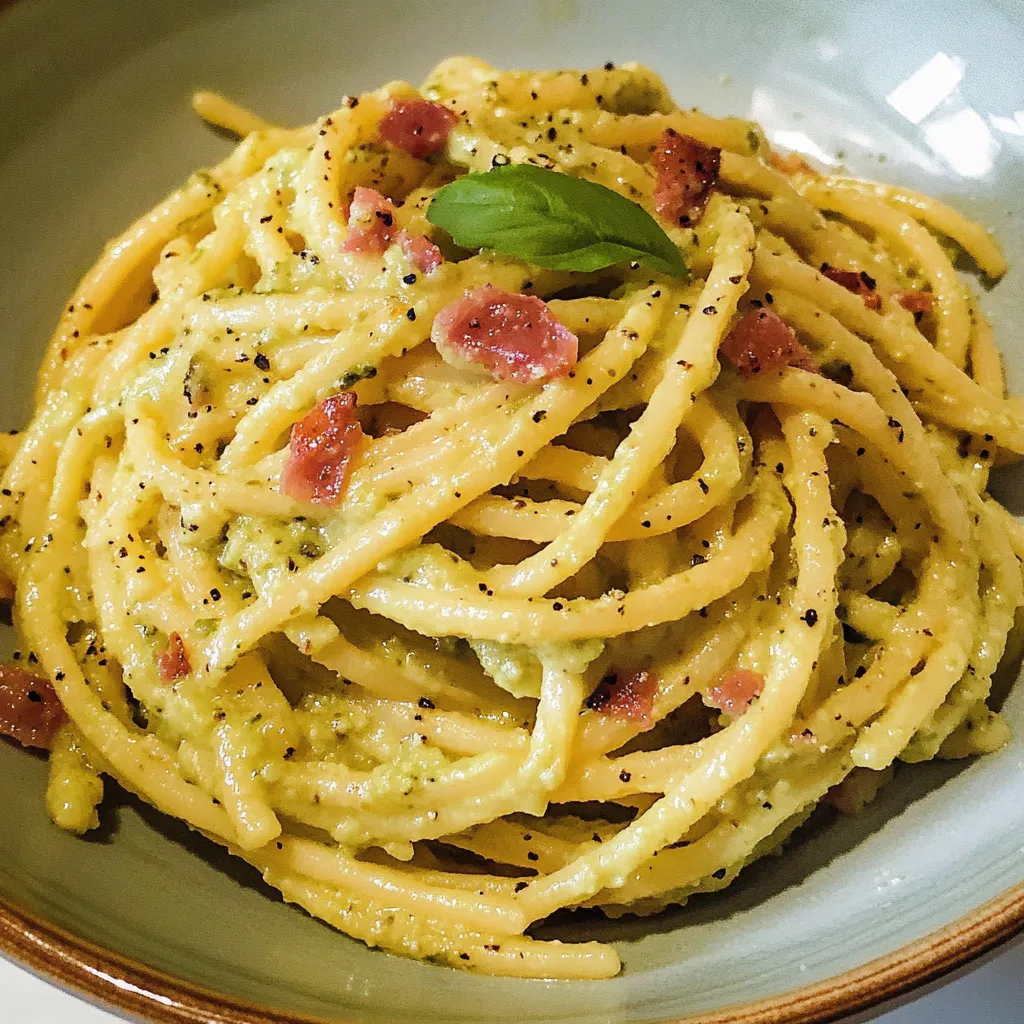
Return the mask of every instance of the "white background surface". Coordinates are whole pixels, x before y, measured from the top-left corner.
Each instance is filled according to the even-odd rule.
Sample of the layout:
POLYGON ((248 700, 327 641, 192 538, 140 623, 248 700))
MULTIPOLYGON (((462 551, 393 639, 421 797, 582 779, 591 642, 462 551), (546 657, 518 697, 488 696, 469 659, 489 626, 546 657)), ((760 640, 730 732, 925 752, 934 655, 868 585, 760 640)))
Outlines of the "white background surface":
MULTIPOLYGON (((879 1018, 877 1024, 1022 1024, 1024 1020, 1024 942, 969 974, 911 1004, 893 1010, 879 1018)), ((57 990, 0 957, 0 1024, 113 1024, 118 1018, 57 990)))

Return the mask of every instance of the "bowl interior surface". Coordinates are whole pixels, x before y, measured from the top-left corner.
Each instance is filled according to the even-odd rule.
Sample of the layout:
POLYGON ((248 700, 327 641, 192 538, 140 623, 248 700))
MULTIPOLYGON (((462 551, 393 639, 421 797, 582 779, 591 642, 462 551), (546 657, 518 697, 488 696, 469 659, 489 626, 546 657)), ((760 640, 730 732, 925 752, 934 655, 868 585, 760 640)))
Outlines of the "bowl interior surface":
MULTIPOLYGON (((501 66, 556 67, 639 60, 662 72, 681 104, 760 119, 774 143, 862 175, 910 185, 945 198, 993 229, 1015 269, 983 297, 1014 384, 1024 386, 1024 243, 1024 99, 1019 66, 1024 47, 1024 10, 1013 0, 955 4, 937 0, 843 4, 789 0, 702 3, 577 0, 339 3, 331 0, 152 4, 22 0, 0 16, 0 331, 8 382, 0 427, 22 426, 29 414, 35 370, 60 306, 107 239, 201 166, 215 162, 228 147, 193 116, 187 99, 194 88, 215 88, 281 124, 306 122, 336 105, 340 97, 398 77, 418 82, 440 58, 470 52, 501 66)), ((1004 706, 1017 735, 1008 749, 977 762, 907 767, 864 816, 803 830, 784 858, 758 864, 725 893, 650 921, 613 923, 595 919, 546 926, 545 933, 570 938, 585 931, 617 940, 626 968, 618 979, 596 983, 526 982, 475 976, 392 958, 337 934, 274 897, 248 868, 222 857, 207 842, 127 798, 116 801, 98 838, 79 841, 51 827, 43 811, 44 762, 0 741, 0 898, 104 947, 225 995, 288 1011, 356 1021, 655 1021, 776 995, 867 963, 962 917, 1024 878, 1024 694, 1023 687, 1004 706)), ((1009 472, 995 486, 1010 508, 1024 507, 1024 478, 1009 472)))

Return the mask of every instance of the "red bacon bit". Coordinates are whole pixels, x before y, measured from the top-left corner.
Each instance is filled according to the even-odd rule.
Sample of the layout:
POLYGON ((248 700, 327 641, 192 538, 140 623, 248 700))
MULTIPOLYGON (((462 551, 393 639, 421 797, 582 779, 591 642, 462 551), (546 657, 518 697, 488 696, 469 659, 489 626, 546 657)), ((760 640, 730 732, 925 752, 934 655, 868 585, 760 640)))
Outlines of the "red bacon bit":
POLYGON ((440 249, 426 237, 421 235, 412 235, 402 230, 399 237, 399 242, 404 253, 411 263, 424 274, 430 274, 445 261, 440 249))
POLYGON ((379 128, 381 138, 419 159, 439 153, 445 148, 448 138, 458 121, 457 114, 442 105, 421 99, 392 100, 389 112, 381 121, 379 128))
POLYGON ((337 505, 342 498, 348 478, 350 461, 364 434, 355 412, 356 394, 350 390, 328 396, 292 427, 288 454, 282 471, 280 488, 283 493, 298 500, 329 506, 337 505))
POLYGON ((41 749, 49 748, 57 731, 67 718, 58 696, 49 680, 29 672, 17 665, 0 663, 0 735, 11 737, 23 746, 41 749))
POLYGON ((810 354, 797 338, 794 331, 772 309, 752 309, 738 321, 720 345, 720 351, 744 377, 750 377, 765 371, 777 371, 789 366, 817 373, 817 368, 810 354))
POLYGON ((934 306, 934 293, 922 291, 907 291, 897 294, 897 301, 903 308, 915 314, 931 313, 934 306))
POLYGON ((191 673, 191 668, 187 652, 180 634, 173 632, 168 636, 168 648, 158 656, 157 662, 160 678, 166 682, 173 682, 191 673))
POLYGON ((344 251, 380 256, 393 242, 400 244, 406 256, 422 273, 429 274, 444 262, 440 249, 424 236, 397 229, 395 220, 396 208, 390 200, 374 188, 356 187, 349 210, 348 232, 341 246, 344 251))
POLYGON ((710 194, 720 174, 721 149, 708 146, 693 138, 669 128, 665 130, 652 157, 657 179, 653 198, 656 210, 666 221, 684 226, 698 222, 703 214, 710 194))
POLYGON ((348 232, 342 244, 343 251, 380 255, 385 251, 399 233, 395 228, 395 208, 391 201, 374 188, 357 187, 354 191, 349 213, 348 232))
POLYGON ((769 164, 775 169, 787 175, 794 175, 800 173, 815 174, 814 168, 802 157, 797 153, 782 154, 777 151, 773 150, 769 153, 769 164))
POLYGON ((512 293, 485 285, 469 291, 465 297, 444 307, 433 321, 431 337, 439 352, 445 360, 456 365, 467 362, 478 364, 486 368, 495 379, 531 383, 564 377, 575 366, 578 354, 578 339, 552 315, 546 304, 537 297, 512 293))
POLYGON ((712 686, 708 694, 708 702, 732 718, 738 718, 748 710, 752 701, 762 693, 765 682, 763 675, 749 670, 735 669, 723 677, 712 686))
POLYGON ((877 311, 881 306, 881 297, 876 290, 876 281, 865 272, 848 271, 840 270, 825 263, 821 266, 822 275, 839 284, 851 293, 861 295, 867 308, 877 311))
POLYGON ((654 699, 658 689, 657 681, 646 671, 640 670, 627 675, 614 673, 605 677, 585 702, 587 707, 602 714, 650 726, 654 699))

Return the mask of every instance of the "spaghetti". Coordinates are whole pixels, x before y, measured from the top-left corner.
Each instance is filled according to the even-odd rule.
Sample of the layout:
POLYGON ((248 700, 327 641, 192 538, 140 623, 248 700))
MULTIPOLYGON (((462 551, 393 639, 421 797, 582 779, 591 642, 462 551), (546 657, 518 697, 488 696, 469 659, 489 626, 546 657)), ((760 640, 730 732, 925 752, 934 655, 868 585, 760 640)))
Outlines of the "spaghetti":
POLYGON ((105 775, 253 864, 290 900, 357 939, 393 952, 481 972, 530 977, 605 978, 621 967, 608 945, 535 941, 526 929, 562 907, 646 914, 729 885, 749 862, 779 848, 822 800, 856 811, 891 778, 893 764, 998 750, 1008 730, 985 702, 1003 653, 1020 651, 1021 528, 986 492, 990 468, 1024 453, 1024 418, 1008 398, 989 326, 950 258, 959 246, 992 278, 1006 269, 989 235, 937 201, 904 190, 822 174, 769 151, 757 126, 677 108, 656 75, 634 64, 576 73, 503 72, 461 57, 440 64, 419 92, 400 82, 352 99, 311 127, 281 130, 211 94, 196 94, 198 113, 245 138, 223 164, 197 175, 113 242, 73 294, 42 366, 35 418, 5 452, 1 552, 27 654, 0 674, 0 727, 51 752, 48 805, 56 823, 78 833, 97 826, 105 775), (587 270, 544 267, 488 249, 465 250, 430 220, 433 196, 468 173, 528 164, 610 188, 655 217, 691 270, 686 278, 626 260, 587 270))

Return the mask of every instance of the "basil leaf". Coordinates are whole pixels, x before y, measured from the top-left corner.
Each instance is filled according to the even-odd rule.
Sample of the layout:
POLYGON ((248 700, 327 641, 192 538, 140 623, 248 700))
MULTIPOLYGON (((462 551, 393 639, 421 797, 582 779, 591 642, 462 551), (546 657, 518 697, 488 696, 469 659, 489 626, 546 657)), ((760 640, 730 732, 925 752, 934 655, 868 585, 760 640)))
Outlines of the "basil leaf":
POLYGON ((646 268, 677 277, 687 277, 688 269, 675 243, 643 208, 618 193, 599 184, 528 164, 501 166, 486 172, 466 175, 436 191, 426 215, 429 222, 447 231, 458 245, 471 249, 488 248, 550 270, 593 271, 624 262, 637 262, 646 268))

